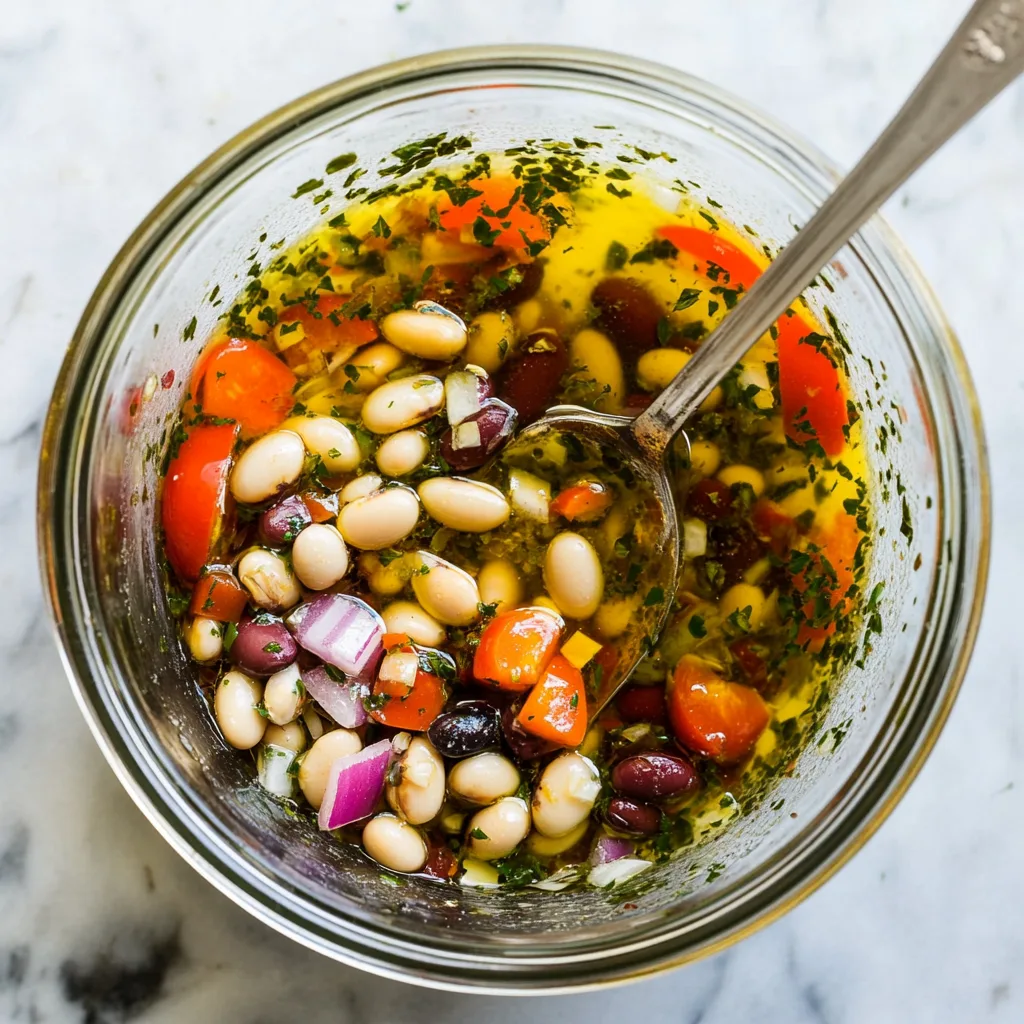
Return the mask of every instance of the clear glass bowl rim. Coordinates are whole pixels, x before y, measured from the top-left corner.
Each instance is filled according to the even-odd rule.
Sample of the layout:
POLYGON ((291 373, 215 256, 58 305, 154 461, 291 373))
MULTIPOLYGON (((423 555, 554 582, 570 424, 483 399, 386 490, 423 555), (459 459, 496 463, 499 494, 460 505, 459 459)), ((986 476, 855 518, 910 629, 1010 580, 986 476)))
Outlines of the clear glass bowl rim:
POLYGON ((286 905, 281 892, 248 876, 244 864, 231 864, 231 851, 201 830, 173 786, 123 742, 104 707, 103 688, 110 682, 82 636, 96 624, 76 600, 74 556, 88 535, 89 513, 80 485, 88 456, 77 444, 75 411, 90 388, 120 298, 151 252, 204 193, 277 138, 302 124, 400 82, 445 87, 445 77, 484 69, 497 77, 528 69, 592 75, 609 87, 620 81, 654 90, 663 104, 683 95, 759 130, 812 173, 833 182, 840 174, 820 152, 756 109, 704 81, 662 65, 610 52, 560 46, 502 45, 440 51, 391 63, 339 80, 283 106, 232 138, 181 180, 146 217, 109 265, 83 312, 58 377, 45 424, 38 476, 37 529, 44 588, 66 672, 82 711, 105 757, 136 804, 177 852, 213 885, 262 921, 316 951, 380 975, 437 988, 497 993, 576 991, 637 978, 719 950, 781 916, 813 892, 862 847, 890 813, 922 767, 947 718, 967 668, 979 624, 987 576, 990 542, 990 488, 980 411, 962 352, 932 293, 904 247, 880 217, 870 223, 888 258, 888 269, 907 286, 926 317, 945 376, 946 392, 932 408, 966 412, 963 421, 945 412, 955 450, 939 448, 939 465, 959 481, 957 516, 974 531, 972 551, 961 529, 945 594, 966 608, 953 635, 935 638, 929 664, 943 669, 918 682, 913 713, 923 726, 917 737, 892 747, 859 799, 804 841, 798 852, 768 878, 722 898, 705 913, 703 926, 659 934, 648 943, 632 933, 627 957, 603 956, 574 979, 572 958, 528 956, 512 972, 472 970, 469 958, 436 968, 430 950, 380 945, 380 935, 328 932, 286 905), (965 479, 963 466, 973 468, 973 479, 965 479))

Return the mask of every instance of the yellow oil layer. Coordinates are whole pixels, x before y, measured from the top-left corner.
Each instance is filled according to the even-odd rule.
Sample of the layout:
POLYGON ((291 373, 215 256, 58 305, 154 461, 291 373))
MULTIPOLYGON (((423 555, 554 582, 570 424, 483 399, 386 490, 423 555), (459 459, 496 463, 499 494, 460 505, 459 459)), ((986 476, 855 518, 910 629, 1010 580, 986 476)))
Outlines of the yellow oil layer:
MULTIPOLYGON (((611 196, 600 178, 574 195, 572 204, 560 202, 569 222, 558 228, 543 254, 545 265, 541 289, 518 315, 529 319, 531 328, 551 326, 569 341, 571 354, 575 342, 591 361, 602 357, 593 340, 579 337, 592 319, 588 300, 595 283, 610 275, 606 263, 613 242, 634 253, 654 239, 656 230, 669 224, 708 229, 699 206, 684 196, 673 211, 667 208, 635 178, 628 197, 611 196)), ((857 497, 854 480, 868 478, 859 422, 852 425, 841 459, 852 481, 817 463, 819 486, 800 489, 780 500, 783 510, 793 518, 813 508, 817 527, 827 534, 832 520, 843 511, 844 500, 857 497)), ((661 304, 670 320, 679 327, 696 318, 695 309, 677 312, 672 309, 683 288, 708 290, 709 279, 695 272, 692 260, 659 260, 629 264, 617 272, 642 283, 661 304)), ((369 206, 355 205, 346 210, 347 230, 358 238, 366 238, 379 217, 384 217, 397 237, 414 224, 420 225, 438 193, 426 188, 398 197, 388 197, 369 206)), ((364 396, 345 391, 344 382, 323 371, 307 381, 297 395, 311 412, 356 418, 364 396)), ((813 672, 802 672, 771 702, 776 721, 801 717, 816 693, 819 680, 813 672)), ((385 253, 386 270, 417 280, 430 263, 428 255, 408 247, 385 253)), ((339 232, 324 228, 288 252, 294 266, 315 249, 337 256, 339 232)), ((278 310, 295 299, 296 276, 267 272, 262 280, 278 310)), ((786 451, 771 474, 773 486, 807 473, 807 458, 802 452, 786 451)), ((723 814, 718 802, 721 793, 708 794, 708 805, 693 809, 697 836, 707 832, 709 823, 740 812, 738 805, 723 814)), ((768 260, 715 210, 719 236, 740 248, 763 267, 768 260)), ((768 332, 756 342, 742 362, 769 363, 777 359, 774 341, 768 332)), ((347 294, 358 284, 361 271, 336 268, 328 272, 336 293, 347 294)), ((699 317, 710 331, 727 315, 724 301, 713 315, 702 302, 699 317)), ((769 758, 779 742, 771 728, 761 736, 754 753, 769 758)), ((766 418, 766 431, 775 441, 786 441, 780 414, 766 418)), ((702 646, 685 635, 680 645, 670 644, 675 656, 702 646)), ((614 384, 604 407, 614 410, 624 397, 616 390, 614 373, 608 372, 614 384)), ((274 338, 282 349, 302 339, 301 331, 274 338)), ((826 335, 805 303, 797 300, 801 316, 826 335)), ((259 334, 267 329, 252 312, 248 321, 259 334)))

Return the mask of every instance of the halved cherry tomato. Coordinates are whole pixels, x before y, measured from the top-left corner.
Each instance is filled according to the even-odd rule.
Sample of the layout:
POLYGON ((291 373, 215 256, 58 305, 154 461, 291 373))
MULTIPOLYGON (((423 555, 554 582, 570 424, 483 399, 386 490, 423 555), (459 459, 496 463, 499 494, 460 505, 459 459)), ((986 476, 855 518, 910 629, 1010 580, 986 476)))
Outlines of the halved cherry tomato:
POLYGON ((756 690, 748 686, 724 680, 704 660, 692 655, 682 657, 669 680, 667 696, 670 721, 677 740, 688 750, 723 764, 737 763, 750 752, 768 724, 770 715, 767 705, 756 690))
POLYGON ((557 654, 550 662, 538 682, 529 693, 518 716, 519 724, 529 733, 562 746, 577 747, 584 741, 587 725, 587 701, 582 673, 561 654, 557 654))
POLYGON ((314 523, 321 523, 326 522, 336 517, 338 513, 338 495, 334 493, 324 494, 307 492, 300 495, 314 523))
POLYGON ((557 652, 564 625, 559 616, 544 608, 527 607, 512 610, 496 616, 483 630, 474 658, 473 675, 478 681, 509 690, 520 691, 530 689, 538 682, 544 670, 557 652))
POLYGON ((294 364, 305 361, 310 351, 315 350, 329 355, 347 348, 356 349, 377 339, 379 333, 374 321, 357 317, 349 317, 338 311, 351 297, 329 293, 323 293, 318 296, 315 311, 311 312, 307 305, 299 304, 284 309, 279 316, 280 324, 300 323, 305 338, 294 346, 288 346, 289 334, 278 326, 277 330, 284 358, 294 364), (299 350, 300 359, 296 360, 290 354, 293 348, 299 350))
POLYGON ((550 504, 550 511, 571 521, 590 522, 600 517, 613 503, 613 498, 609 490, 602 484, 594 482, 569 487, 561 491, 550 504))
MULTIPOLYGON (((779 365, 779 383, 783 417, 788 435, 801 444, 815 436, 828 456, 833 456, 841 452, 845 444, 843 429, 848 423, 846 402, 837 368, 825 353, 804 339, 817 332, 797 315, 784 315, 776 322, 779 365), (799 424, 810 424, 809 431, 799 424)), ((728 286, 749 289, 762 272, 762 267, 750 256, 737 246, 714 233, 698 228, 679 225, 669 225, 658 229, 657 233, 671 242, 681 251, 697 259, 700 272, 718 279, 714 266, 720 267, 728 276, 728 286)))
POLYGON ((195 581, 206 564, 224 514, 231 457, 238 434, 237 424, 193 427, 171 461, 164 481, 161 510, 167 558, 176 573, 186 581, 195 581))
POLYGON ((205 415, 237 421, 244 438, 255 437, 277 427, 289 414, 294 404, 292 390, 298 380, 290 369, 276 356, 256 342, 246 339, 228 339, 211 348, 201 359, 201 365, 193 379, 193 394, 205 415))
POLYGON ((812 333, 799 318, 782 316, 778 322, 779 383, 782 413, 788 436, 798 443, 804 443, 815 437, 827 455, 836 456, 842 451, 846 442, 844 430, 848 423, 846 400, 836 367, 828 355, 804 339, 812 333))
POLYGON ((547 226, 536 214, 532 213, 522 200, 522 183, 511 177, 476 178, 467 183, 472 189, 481 193, 461 205, 454 205, 447 193, 443 193, 436 204, 442 229, 459 235, 462 241, 481 243, 515 251, 522 258, 527 258, 527 244, 548 238, 547 226), (482 226, 476 223, 482 219, 482 226))
POLYGON ((379 723, 395 728, 410 731, 425 731, 440 713, 447 699, 447 692, 443 682, 438 676, 422 669, 417 670, 415 681, 411 688, 398 681, 378 679, 373 686, 372 695, 378 700, 373 703, 380 704, 369 711, 369 716, 379 723))
MULTIPOLYGON (((793 585, 800 594, 807 594, 814 580, 824 580, 827 586, 815 590, 825 593, 831 608, 845 607, 847 602, 846 593, 854 581, 853 564, 860 537, 854 517, 841 512, 826 528, 814 528, 809 537, 810 542, 819 550, 810 552, 811 566, 793 577, 793 585), (822 555, 835 572, 835 581, 823 575, 822 555)), ((796 641, 813 652, 820 651, 826 639, 836 631, 835 622, 829 622, 822 626, 815 626, 804 623, 800 627, 796 641)), ((803 606, 804 614, 809 617, 815 616, 818 603, 818 594, 809 595, 803 606)))
POLYGON ((215 569, 202 574, 194 586, 189 610, 192 615, 205 617, 220 622, 239 622, 248 602, 248 594, 231 572, 215 569))
POLYGON ((758 538, 766 543, 779 556, 785 555, 791 548, 797 536, 797 528, 794 519, 785 513, 777 503, 767 498, 759 498, 751 510, 751 521, 758 538))
POLYGON ((382 637, 382 644, 385 651, 389 651, 393 648, 400 647, 410 644, 411 640, 408 634, 400 632, 394 633, 385 633, 382 637))

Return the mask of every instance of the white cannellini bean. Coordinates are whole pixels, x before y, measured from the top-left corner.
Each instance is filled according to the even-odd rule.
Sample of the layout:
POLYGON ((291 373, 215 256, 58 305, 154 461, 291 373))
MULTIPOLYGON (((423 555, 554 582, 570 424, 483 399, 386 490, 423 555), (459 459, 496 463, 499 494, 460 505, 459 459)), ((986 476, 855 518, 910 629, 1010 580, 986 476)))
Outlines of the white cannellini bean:
POLYGON ((300 582, 310 590, 318 591, 328 589, 345 576, 349 565, 348 551, 342 536, 334 526, 324 523, 314 523, 302 530, 295 538, 291 552, 293 569, 300 582))
POLYGON ((360 555, 357 562, 360 573, 364 576, 371 591, 376 595, 385 597, 397 595, 405 588, 408 579, 397 570, 404 563, 401 558, 394 559, 385 566, 377 555, 371 552, 367 552, 360 555))
POLYGON ((706 441, 693 441, 690 445, 690 464, 695 473, 705 477, 712 476, 717 470, 720 464, 721 458, 720 450, 716 444, 706 441))
POLYGON ((513 320, 506 312, 483 312, 473 319, 469 327, 468 340, 465 355, 466 362, 479 366, 490 374, 496 373, 501 367, 503 363, 514 350, 516 341, 516 329, 513 320))
MULTIPOLYGON (((401 367, 407 360, 406 354, 387 342, 376 342, 361 349, 347 361, 348 365, 354 366, 359 375, 354 384, 359 391, 365 393, 373 390, 384 382, 388 375, 401 367)), ((343 382, 347 384, 350 378, 346 375, 343 382)))
POLYGON ((419 871, 424 867, 428 854, 428 847, 420 832, 413 826, 388 813, 382 813, 371 819, 364 828, 362 835, 363 848, 368 855, 384 867, 397 872, 412 873, 419 871))
POLYGON ((764 475, 756 468, 744 465, 730 465, 720 469, 718 473, 718 479, 729 487, 741 484, 748 484, 753 491, 755 497, 760 497, 764 493, 766 485, 764 475))
POLYGON ((186 640, 193 659, 199 662, 206 662, 215 660, 221 656, 223 649, 223 628, 219 622, 197 615, 191 622, 186 632, 186 640))
POLYGON ((534 828, 543 835, 552 838, 563 836, 579 826, 590 814, 601 791, 600 774, 592 761, 576 752, 567 752, 555 758, 543 771, 533 795, 532 807, 534 828))
POLYGON ((482 566, 477 578, 477 584, 482 605, 496 605, 496 614, 513 608, 522 602, 524 595, 524 587, 518 571, 512 562, 507 559, 495 559, 487 562, 482 566))
POLYGON ((549 508, 551 497, 551 488, 549 483, 529 472, 513 467, 509 472, 509 493, 511 504, 516 513, 532 520, 547 523, 550 517, 549 508))
POLYGON ((525 800, 514 796, 508 796, 475 813, 467 823, 466 846, 471 856, 481 860, 496 860, 509 854, 529 835, 531 819, 530 809, 525 800))
POLYGON ((432 375, 418 374, 383 384, 368 395, 361 410, 363 421, 368 430, 378 434, 390 434, 412 427, 429 419, 438 413, 444 406, 444 389, 441 380, 432 375))
POLYGON ((375 458, 379 469, 387 476, 396 477, 404 476, 417 470, 426 459, 429 453, 429 442, 426 434, 422 430, 408 429, 391 435, 384 440, 376 451, 375 458))
POLYGON ((763 591, 760 587, 747 583, 737 583, 728 589, 719 600, 719 613, 723 618, 727 618, 735 612, 742 612, 749 608, 748 619, 751 628, 755 631, 763 624, 767 609, 767 600, 763 591))
POLYGON ((406 633, 413 642, 428 647, 439 647, 445 642, 447 635, 445 627, 425 611, 418 603, 410 601, 397 601, 388 605, 381 613, 387 632, 406 633))
POLYGON ((571 532, 562 532, 549 543, 546 554, 543 573, 546 589, 558 607, 567 618, 586 619, 594 615, 600 604, 604 588, 604 578, 598 555, 592 545, 581 535, 571 532))
POLYGON ((290 750, 296 753, 301 753, 306 747, 306 735, 301 725, 294 721, 282 726, 269 723, 264 733, 262 742, 290 750))
POLYGON ((437 816, 443 805, 446 793, 445 778, 445 765, 439 753, 425 737, 415 736, 398 763, 398 785, 387 785, 386 796, 391 808, 407 821, 415 825, 425 824, 437 816))
POLYGON ((422 550, 409 557, 413 564, 412 586, 415 596, 425 611, 445 626, 468 626, 479 618, 480 597, 476 582, 468 573, 434 554, 422 550))
POLYGON ((238 563, 237 570, 239 579, 256 605, 267 610, 277 612, 286 610, 298 603, 301 598, 301 590, 286 561, 275 553, 259 548, 254 548, 245 553, 238 563))
POLYGON ((238 671, 230 671, 224 675, 217 685, 214 697, 214 713, 224 739, 233 747, 244 750, 254 748, 262 739, 268 723, 256 709, 262 697, 263 688, 257 681, 238 671))
POLYGON ((325 733, 314 742, 300 764, 298 778, 300 787, 306 799, 313 808, 319 810, 325 794, 331 766, 340 758, 357 753, 362 749, 362 743, 358 734, 353 731, 339 728, 325 733))
POLYGON ((257 504, 264 502, 297 481, 303 470, 306 452, 302 439, 295 431, 278 429, 265 435, 254 442, 238 457, 230 477, 230 489, 233 496, 242 503, 257 504))
POLYGON ((593 380, 598 389, 595 393, 595 405, 600 411, 617 412, 621 407, 625 388, 622 364, 617 348, 606 335, 592 328, 584 328, 575 335, 570 344, 570 356, 579 380, 593 380))
POLYGON ((458 761, 449 773, 448 784, 451 793, 467 803, 480 805, 489 804, 501 798, 515 793, 519 788, 520 774, 514 763, 502 754, 495 752, 484 752, 458 761))
POLYGON ((319 456, 329 474, 338 475, 353 471, 362 460, 362 452, 354 435, 346 424, 329 416, 298 416, 287 419, 282 427, 293 431, 301 437, 308 452, 319 456))
POLYGON ((415 491, 405 486, 391 486, 345 504, 341 509, 337 520, 338 528, 344 540, 357 549, 366 550, 378 550, 392 546, 405 538, 415 529, 420 513, 420 503, 415 491))
POLYGON ((695 517, 687 517, 682 520, 682 538, 683 554, 685 558, 692 558, 704 556, 707 548, 707 527, 704 521, 695 517))
POLYGON ((552 838, 535 831, 531 833, 527 841, 527 848, 530 853, 540 858, 546 859, 557 856, 569 849, 582 839, 587 833, 590 826, 589 818, 581 821, 578 826, 562 836, 552 838))
POLYGON ((456 477, 435 477, 422 482, 418 488, 419 497, 428 514, 445 526, 461 532, 484 532, 495 529, 508 519, 510 512, 509 504, 502 493, 495 487, 483 482, 456 477))
POLYGON ((395 311, 384 317, 380 323, 381 334, 392 344, 408 354, 432 361, 449 361, 465 348, 467 341, 467 329, 465 324, 458 316, 434 302, 420 301, 411 309, 395 311))
POLYGON ((368 473, 355 478, 343 487, 339 493, 339 500, 343 505, 368 496, 376 492, 382 487, 383 481, 379 475, 372 473, 368 473))
POLYGON ((270 676, 265 687, 263 701, 270 722, 277 726, 283 726, 295 721, 302 711, 306 698, 306 694, 297 662, 293 663, 270 676))

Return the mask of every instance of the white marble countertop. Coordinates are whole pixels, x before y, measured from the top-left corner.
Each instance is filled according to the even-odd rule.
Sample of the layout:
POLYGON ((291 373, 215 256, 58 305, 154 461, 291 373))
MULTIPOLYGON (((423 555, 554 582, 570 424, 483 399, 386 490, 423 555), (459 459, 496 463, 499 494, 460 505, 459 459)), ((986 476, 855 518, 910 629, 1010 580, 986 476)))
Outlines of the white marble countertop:
POLYGON ((0 709, 0 1019, 7 1021, 324 1021, 515 1020, 613 1022, 641 1008, 647 1020, 774 1023, 1018 1021, 1024 1019, 1024 884, 1019 852, 1024 839, 1024 711, 1018 686, 1024 652, 1017 650, 1024 540, 1018 526, 1024 493, 1024 345, 1024 291, 1015 279, 1024 262, 1024 86, 1003 96, 902 191, 888 211, 939 293, 962 340, 982 398, 994 469, 995 553, 986 616, 966 686, 936 751, 901 806, 852 863, 790 915, 740 945, 688 968, 616 991, 522 1003, 426 992, 360 975, 301 949, 246 916, 176 857, 122 791, 91 740, 64 680, 42 607, 34 544, 34 479, 41 421, 67 340, 92 287, 130 229, 184 172, 245 124, 304 91, 372 64, 435 48, 482 42, 544 41, 619 49, 686 69, 753 100, 850 164, 893 110, 967 5, 965 0, 778 0, 722 5, 701 0, 522 0, 506 5, 465 0, 376 0, 297 5, 271 0, 183 0, 162 4, 107 0, 11 0, 0 18, 0 521, 5 543, 0 568, 0 643, 5 671, 0 709))

